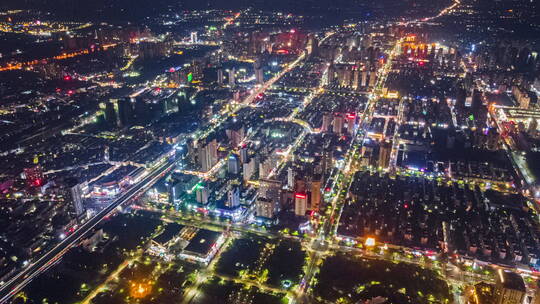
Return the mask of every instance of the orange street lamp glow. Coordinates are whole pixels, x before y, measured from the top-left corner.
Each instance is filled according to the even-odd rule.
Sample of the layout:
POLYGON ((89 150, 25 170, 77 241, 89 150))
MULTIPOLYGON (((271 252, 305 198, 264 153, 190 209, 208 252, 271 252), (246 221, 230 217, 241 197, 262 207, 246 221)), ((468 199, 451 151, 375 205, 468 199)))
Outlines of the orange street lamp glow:
POLYGON ((131 296, 135 298, 143 298, 150 294, 151 288, 149 284, 141 283, 132 283, 131 285, 130 292, 131 296))

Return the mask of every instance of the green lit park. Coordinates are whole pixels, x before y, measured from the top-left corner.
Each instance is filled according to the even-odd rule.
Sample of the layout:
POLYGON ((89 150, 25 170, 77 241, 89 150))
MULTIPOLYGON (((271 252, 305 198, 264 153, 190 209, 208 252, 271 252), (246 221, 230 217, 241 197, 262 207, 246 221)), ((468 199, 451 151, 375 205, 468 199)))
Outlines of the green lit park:
POLYGON ((386 298, 389 303, 452 303, 452 297, 446 282, 433 271, 415 265, 401 262, 394 262, 377 259, 361 258, 340 254, 327 257, 324 261, 316 278, 316 283, 313 289, 315 299, 319 303, 357 303, 361 300, 367 300, 380 297, 386 298))

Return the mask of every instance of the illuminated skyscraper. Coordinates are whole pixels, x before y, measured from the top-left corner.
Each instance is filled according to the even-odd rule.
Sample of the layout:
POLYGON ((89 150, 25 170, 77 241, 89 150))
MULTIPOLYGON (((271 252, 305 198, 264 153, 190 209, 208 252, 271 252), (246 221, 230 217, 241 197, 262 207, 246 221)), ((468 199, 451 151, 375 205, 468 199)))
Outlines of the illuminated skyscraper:
POLYGON ((287 186, 289 189, 293 189, 295 185, 295 173, 293 168, 291 167, 289 167, 287 171, 287 186))
POLYGON ((201 145, 199 148, 198 154, 198 158, 200 163, 202 172, 207 172, 218 162, 217 153, 217 143, 216 139, 215 139, 205 144, 207 145, 201 145))
POLYGON ((300 216, 305 216, 307 209, 307 205, 308 197, 306 193, 304 192, 298 192, 294 194, 295 208, 295 215, 300 216))
POLYGON ((219 85, 223 85, 224 83, 224 77, 223 70, 220 66, 220 68, 218 68, 217 73, 217 80, 219 85))
POLYGON ((326 146, 323 150, 321 161, 322 169, 322 173, 325 174, 329 173, 332 169, 333 165, 333 152, 331 148, 327 147, 326 146))
POLYGON ((190 37, 190 41, 193 45, 194 44, 198 43, 198 39, 197 32, 191 32, 190 37))
POLYGON ((367 70, 363 70, 361 73, 361 81, 360 86, 362 87, 366 87, 368 83, 368 72, 367 70))
POLYGON ((331 124, 332 122, 332 114, 329 112, 324 112, 323 114, 322 123, 321 132, 328 132, 331 124))
POLYGON ((319 43, 317 39, 314 35, 310 35, 308 39, 307 47, 307 51, 308 55, 313 56, 317 56, 318 54, 318 45, 319 43))
POLYGON ((231 154, 228 158, 228 172, 232 174, 238 174, 240 166, 238 158, 235 154, 231 154))
POLYGON ((264 74, 261 61, 259 57, 254 63, 254 71, 257 85, 258 84, 263 84, 264 82, 264 74))
POLYGON ((72 178, 74 179, 69 179, 65 181, 66 186, 65 197, 66 200, 71 202, 75 216, 79 219, 84 215, 83 196, 81 186, 76 179, 72 178))
POLYGON ((334 115, 333 124, 333 133, 338 134, 336 135, 341 135, 344 125, 344 118, 342 114, 341 113, 337 113, 339 114, 334 115))
POLYGON ((328 84, 328 85, 333 83, 335 79, 335 69, 333 65, 334 64, 330 64, 327 71, 327 80, 326 84, 328 84))
POLYGON ((235 185, 234 185, 230 187, 227 193, 227 200, 225 204, 227 207, 232 208, 236 207, 240 205, 240 191, 239 186, 235 185))
POLYGON ((262 197, 258 197, 256 201, 256 214, 257 216, 271 219, 275 217, 277 213, 278 209, 278 204, 273 200, 268 198, 262 197))
POLYGON ((341 75, 340 84, 342 86, 343 86, 347 87, 351 85, 352 73, 353 71, 349 68, 344 68, 340 74, 341 75))
POLYGON ((347 132, 350 136, 351 135, 354 133, 356 120, 356 114, 354 113, 348 113, 346 114, 347 126, 347 132))
POLYGON ((234 87, 236 85, 235 74, 235 69, 233 68, 231 69, 230 69, 228 73, 229 79, 228 78, 229 86, 234 87))
POLYGON ((248 161, 248 150, 247 145, 244 144, 239 150, 240 160, 241 163, 244 164, 248 161))
POLYGON ((374 87, 376 85, 377 75, 376 71, 372 70, 370 73, 369 78, 369 85, 370 87, 374 87))
POLYGON ((209 194, 208 188, 207 188, 203 186, 197 186, 196 190, 196 201, 203 204, 208 204, 209 194))
POLYGON ((282 184, 278 181, 273 179, 263 179, 259 180, 260 184, 258 192, 259 192, 259 196, 271 199, 276 202, 279 202, 281 193, 281 188, 282 184))
POLYGON ((255 172, 256 166, 256 162, 255 158, 253 158, 248 162, 244 162, 243 165, 243 178, 244 182, 246 182, 250 180, 255 172))
POLYGON ((319 210, 321 201, 321 194, 322 176, 320 175, 315 175, 312 180, 311 183, 311 198, 310 203, 311 201, 310 208, 312 210, 319 210))
POLYGON ((356 66, 353 71, 353 76, 352 87, 355 89, 359 89, 360 87, 360 77, 361 73, 358 67, 359 66, 356 66))

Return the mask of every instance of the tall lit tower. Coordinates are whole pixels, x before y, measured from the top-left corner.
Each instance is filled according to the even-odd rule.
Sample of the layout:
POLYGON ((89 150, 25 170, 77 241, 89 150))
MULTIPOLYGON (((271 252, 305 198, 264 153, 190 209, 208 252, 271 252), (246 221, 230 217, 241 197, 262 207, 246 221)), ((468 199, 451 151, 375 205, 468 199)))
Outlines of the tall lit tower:
POLYGON ((218 83, 219 85, 223 85, 224 83, 224 76, 222 67, 219 67, 217 71, 217 77, 218 83))
POLYGON ((234 87, 236 83, 235 78, 235 69, 233 68, 231 69, 230 69, 228 73, 229 77, 229 86, 234 87))
POLYGON ((254 63, 254 71, 257 84, 263 84, 264 82, 264 75, 260 58, 258 58, 254 63))
POLYGON ((197 32, 191 32, 190 37, 190 42, 193 44, 197 44, 198 42, 197 32))

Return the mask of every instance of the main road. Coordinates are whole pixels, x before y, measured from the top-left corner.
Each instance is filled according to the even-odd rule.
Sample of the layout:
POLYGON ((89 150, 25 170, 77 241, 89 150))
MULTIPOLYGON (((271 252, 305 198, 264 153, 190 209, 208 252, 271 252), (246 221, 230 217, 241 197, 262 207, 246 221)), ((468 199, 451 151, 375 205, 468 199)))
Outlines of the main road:
POLYGON ((139 182, 130 188, 107 207, 95 215, 54 247, 37 260, 29 264, 19 273, 0 287, 0 303, 4 303, 21 290, 37 276, 54 264, 73 246, 77 244, 84 236, 98 225, 102 220, 116 211, 121 206, 135 199, 154 184, 173 168, 180 159, 176 158, 172 159, 167 159, 164 163, 152 168, 148 174, 139 182))
POLYGON ((317 232, 317 237, 313 239, 309 247, 312 249, 311 257, 304 276, 300 284, 300 288, 297 297, 298 303, 304 303, 309 302, 304 293, 309 287, 321 257, 326 253, 331 242, 326 239, 332 236, 338 224, 342 202, 352 182, 353 175, 356 170, 352 170, 354 163, 360 155, 360 151, 367 133, 364 129, 367 124, 371 119, 373 115, 376 102, 379 100, 380 92, 385 83, 388 74, 394 57, 398 54, 397 49, 402 40, 397 40, 394 47, 390 52, 387 62, 378 72, 378 80, 372 91, 363 111, 359 123, 360 129, 354 135, 345 158, 345 165, 342 170, 336 172, 334 179, 338 182, 333 185, 333 195, 329 204, 329 211, 324 222, 317 232))
MULTIPOLYGON (((367 133, 366 126, 373 116, 375 106, 380 97, 388 75, 391 70, 393 59, 399 55, 399 46, 404 39, 400 39, 395 42, 394 47, 390 50, 388 59, 384 66, 377 73, 378 79, 376 84, 370 93, 368 101, 365 107, 359 124, 360 128, 353 137, 351 141, 351 145, 346 155, 346 164, 343 169, 336 173, 334 179, 339 181, 332 186, 332 191, 333 195, 329 204, 330 211, 325 217, 326 219, 316 233, 317 237, 313 238, 309 246, 313 253, 310 257, 310 261, 302 279, 300 285, 296 300, 300 303, 304 303, 309 302, 306 293, 315 274, 318 264, 333 242, 326 239, 332 236, 337 228, 338 223, 343 200, 352 182, 354 170, 352 168, 359 155, 367 133)), ((433 20, 446 15, 461 4, 461 0, 453 0, 452 4, 439 12, 436 16, 425 18, 421 20, 411 20, 403 24, 418 23, 422 23, 433 20)))

